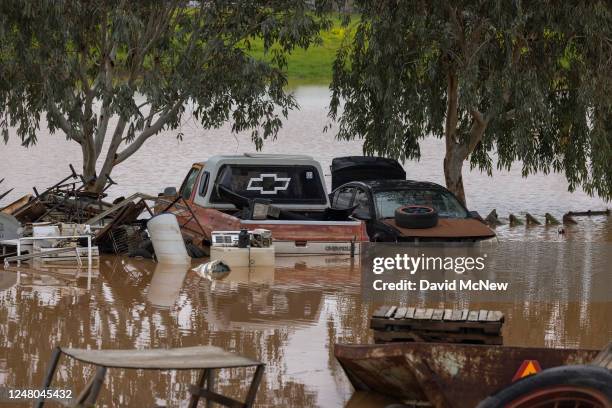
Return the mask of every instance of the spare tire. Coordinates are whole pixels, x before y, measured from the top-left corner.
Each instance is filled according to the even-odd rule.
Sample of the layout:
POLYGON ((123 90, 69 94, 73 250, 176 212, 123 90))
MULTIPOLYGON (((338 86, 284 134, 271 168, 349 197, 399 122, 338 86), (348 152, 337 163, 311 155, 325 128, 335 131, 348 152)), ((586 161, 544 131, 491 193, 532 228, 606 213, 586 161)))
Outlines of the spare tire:
POLYGON ((395 211, 395 222, 399 227, 417 229, 431 228, 437 225, 438 221, 438 213, 434 208, 426 206, 412 205, 397 208, 395 211))
POLYGON ((477 408, 515 407, 525 408, 539 406, 544 401, 561 401, 562 397, 564 402, 577 401, 590 402, 594 406, 610 407, 612 403, 612 372, 602 367, 583 365, 569 365, 556 367, 544 370, 537 374, 528 376, 499 391, 494 395, 488 397, 479 403, 477 408))

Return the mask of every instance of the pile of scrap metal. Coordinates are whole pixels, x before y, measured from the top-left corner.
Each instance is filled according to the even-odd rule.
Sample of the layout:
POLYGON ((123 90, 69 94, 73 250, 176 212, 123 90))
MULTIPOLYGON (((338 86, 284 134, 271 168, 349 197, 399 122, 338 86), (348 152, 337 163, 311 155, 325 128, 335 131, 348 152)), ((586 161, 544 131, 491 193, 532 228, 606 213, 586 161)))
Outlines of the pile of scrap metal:
MULTIPOLYGON (((106 191, 114 182, 109 178, 104 189, 98 193, 93 193, 86 190, 87 182, 82 175, 77 174, 72 165, 70 165, 70 174, 40 194, 34 187, 34 194, 27 194, 13 202, 0 209, 0 240, 13 239, 31 234, 32 226, 41 223, 58 226, 63 223, 67 223, 87 226, 93 241, 101 253, 106 253, 153 258, 154 252, 147 230, 147 220, 156 213, 165 211, 172 206, 175 211, 179 208, 188 213, 192 213, 190 208, 179 203, 180 197, 151 196, 146 194, 136 193, 126 198, 121 197, 111 202, 105 201, 106 191), (141 216, 148 213, 149 216, 141 216)), ((207 255, 191 242, 186 242, 188 253, 193 257, 201 257, 207 255)))

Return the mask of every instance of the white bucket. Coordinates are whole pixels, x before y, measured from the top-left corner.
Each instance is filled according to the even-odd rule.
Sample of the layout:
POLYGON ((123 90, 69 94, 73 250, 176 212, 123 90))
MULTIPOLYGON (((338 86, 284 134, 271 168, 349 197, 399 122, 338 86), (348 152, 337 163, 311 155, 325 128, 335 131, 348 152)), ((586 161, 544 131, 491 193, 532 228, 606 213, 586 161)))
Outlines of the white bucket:
POLYGON ((189 264, 191 260, 187 252, 178 222, 174 214, 164 213, 153 217, 148 221, 147 226, 158 262, 162 263, 177 264, 189 264))

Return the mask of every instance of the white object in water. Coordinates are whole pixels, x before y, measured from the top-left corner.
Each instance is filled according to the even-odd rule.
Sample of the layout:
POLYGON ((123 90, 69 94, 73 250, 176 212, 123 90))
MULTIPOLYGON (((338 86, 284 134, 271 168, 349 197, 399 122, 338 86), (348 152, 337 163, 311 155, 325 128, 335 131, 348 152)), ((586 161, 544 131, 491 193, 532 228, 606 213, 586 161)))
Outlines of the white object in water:
POLYGON ((221 260, 215 260, 202 264, 192 269, 194 271, 204 278, 212 281, 214 279, 221 279, 228 275, 230 271, 230 267, 221 260))
POLYGON ((174 214, 164 213, 153 217, 148 221, 147 226, 158 262, 163 263, 182 264, 186 264, 190 263, 190 258, 187 252, 178 222, 174 214))
POLYGON ((45 248, 52 247, 58 241, 52 240, 44 240, 40 238, 49 237, 56 237, 61 236, 60 230, 58 225, 54 225, 46 223, 41 223, 41 225, 33 224, 32 232, 32 236, 37 239, 33 242, 35 250, 40 250, 40 248, 45 248))
POLYGON ((148 300, 155 306, 165 308, 169 308, 173 306, 180 293, 184 280, 188 270, 188 266, 184 264, 170 264, 158 263, 155 268, 147 294, 148 300))
POLYGON ((274 246, 263 248, 250 247, 245 248, 212 246, 210 250, 210 257, 211 261, 217 260, 221 260, 231 268, 242 267, 252 267, 267 266, 274 267, 275 263, 275 251, 274 246))
POLYGON ((14 239, 19 237, 20 233, 19 230, 21 226, 20 222, 16 218, 11 215, 0 212, 0 240, 14 239))

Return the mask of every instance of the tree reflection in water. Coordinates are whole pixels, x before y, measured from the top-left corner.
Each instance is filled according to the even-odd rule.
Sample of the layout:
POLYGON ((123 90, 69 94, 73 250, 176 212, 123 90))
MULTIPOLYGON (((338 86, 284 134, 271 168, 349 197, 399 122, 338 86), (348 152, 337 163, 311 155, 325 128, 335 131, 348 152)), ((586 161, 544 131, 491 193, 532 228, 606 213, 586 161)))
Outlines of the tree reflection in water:
MULTIPOLYGON (((266 372, 257 397, 257 406, 339 406, 349 401, 353 390, 333 356, 334 342, 357 343, 371 342, 368 317, 378 305, 361 302, 360 266, 347 259, 320 259, 314 263, 286 259, 274 270, 234 270, 226 279, 209 281, 186 269, 161 267, 151 262, 103 256, 99 278, 94 279, 91 290, 86 290, 86 282, 57 276, 43 279, 30 271, 24 271, 18 284, 9 283, 0 288, 0 377, 3 385, 13 388, 30 388, 40 386, 53 345, 98 348, 131 348, 176 347, 210 344, 266 362, 266 372)), ((609 319, 612 307, 611 303, 589 303, 585 292, 582 302, 565 301, 563 296, 544 304, 535 305, 520 293, 514 303, 473 304, 469 307, 502 310, 507 316, 504 334, 506 344, 564 346, 601 347, 612 335, 609 319)), ((145 372, 110 369, 99 401, 101 406, 150 406, 161 403, 170 406, 184 406, 187 399, 187 385, 196 381, 196 372, 145 372)), ((56 387, 81 390, 93 372, 92 367, 63 358, 55 382, 56 387)), ((245 368, 222 371, 217 384, 222 393, 241 398, 252 373, 245 374, 245 368)), ((405 301, 433 307, 450 305, 432 304, 416 297, 405 301)))

